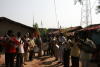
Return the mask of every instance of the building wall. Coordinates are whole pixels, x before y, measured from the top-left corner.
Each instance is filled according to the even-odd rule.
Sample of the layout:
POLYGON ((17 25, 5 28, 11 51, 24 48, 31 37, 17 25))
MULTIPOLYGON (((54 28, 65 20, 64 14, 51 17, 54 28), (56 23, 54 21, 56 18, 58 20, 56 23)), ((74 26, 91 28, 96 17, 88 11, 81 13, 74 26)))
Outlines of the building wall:
POLYGON ((30 29, 19 24, 15 24, 8 22, 3 21, 1 22, 0 23, 0 36, 2 36, 9 30, 13 30, 15 32, 21 32, 23 35, 27 32, 32 32, 32 29, 30 29))
POLYGON ((100 32, 93 32, 91 37, 94 42, 96 45, 100 45, 100 32))

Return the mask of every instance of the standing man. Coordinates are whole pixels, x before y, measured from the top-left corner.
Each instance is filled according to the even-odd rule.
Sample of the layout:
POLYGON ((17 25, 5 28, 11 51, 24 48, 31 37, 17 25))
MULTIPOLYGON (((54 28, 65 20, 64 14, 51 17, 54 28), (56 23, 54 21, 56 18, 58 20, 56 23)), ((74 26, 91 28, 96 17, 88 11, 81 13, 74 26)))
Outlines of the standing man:
POLYGON ((17 49, 16 58, 16 67, 23 67, 23 62, 24 64, 23 60, 24 50, 24 44, 21 37, 21 32, 17 32, 17 38, 16 36, 17 39, 20 43, 18 47, 15 49, 17 49))
POLYGON ((71 40, 69 39, 67 39, 67 41, 65 43, 63 56, 63 61, 64 67, 71 67, 69 66, 70 64, 70 50, 71 52, 70 44, 71 40))
POLYGON ((78 38, 77 37, 79 36, 76 36, 72 38, 71 51, 71 55, 72 67, 79 67, 79 63, 80 53, 80 48, 78 47, 79 41, 78 43, 78 38))
POLYGON ((5 46, 5 63, 6 67, 14 67, 14 60, 16 53, 16 48, 19 44, 19 42, 14 35, 13 31, 12 30, 8 30, 8 31, 5 38, 6 45, 5 46))
POLYGON ((37 44, 40 50, 39 51, 38 56, 41 57, 42 55, 42 43, 43 45, 42 40, 39 34, 37 38, 38 40, 38 44, 37 44))
POLYGON ((34 54, 35 55, 34 51, 33 50, 33 49, 35 45, 34 39, 32 34, 30 32, 29 37, 30 39, 28 43, 29 43, 29 61, 32 61, 33 55, 34 54))
POLYGON ((58 58, 60 63, 63 63, 63 56, 65 45, 66 39, 64 35, 62 34, 64 33, 60 33, 58 40, 59 40, 59 58, 58 58))

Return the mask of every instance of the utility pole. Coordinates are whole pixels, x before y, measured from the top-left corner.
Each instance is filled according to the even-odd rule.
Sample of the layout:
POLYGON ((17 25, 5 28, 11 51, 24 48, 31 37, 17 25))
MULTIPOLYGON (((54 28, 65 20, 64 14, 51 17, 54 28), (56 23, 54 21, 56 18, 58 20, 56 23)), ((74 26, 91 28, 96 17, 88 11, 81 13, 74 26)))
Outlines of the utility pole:
POLYGON ((58 20, 58 30, 60 27, 59 21, 58 20))
POLYGON ((34 19, 34 15, 33 17, 33 28, 35 24, 34 19))
POLYGON ((43 24, 41 19, 41 26, 43 29, 43 24))
POLYGON ((92 24, 92 20, 91 11, 91 4, 90 0, 78 0, 76 1, 80 2, 81 6, 82 6, 81 9, 81 18, 80 25, 85 27, 92 24))
POLYGON ((87 26, 92 24, 92 20, 91 11, 91 5, 90 0, 83 0, 83 4, 81 10, 81 20, 80 25, 83 26, 87 26))

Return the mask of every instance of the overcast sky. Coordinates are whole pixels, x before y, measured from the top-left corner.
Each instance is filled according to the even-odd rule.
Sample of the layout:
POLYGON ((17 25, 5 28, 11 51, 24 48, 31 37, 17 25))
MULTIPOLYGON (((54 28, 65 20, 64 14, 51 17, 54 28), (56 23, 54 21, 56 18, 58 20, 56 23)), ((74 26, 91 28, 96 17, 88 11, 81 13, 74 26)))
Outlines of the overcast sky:
MULTIPOLYGON (((59 23, 63 28, 73 26, 79 26, 80 24, 81 11, 81 7, 79 3, 78 2, 75 6, 74 4, 74 0, 55 0, 56 6, 57 19, 56 18, 55 13, 55 9, 54 0, 0 0, 0 17, 6 17, 10 19, 26 25, 31 26, 33 25, 33 16, 34 18, 34 22, 37 22, 39 25, 39 27, 42 27, 41 24, 41 20, 44 28, 45 27, 48 28, 57 28, 57 21, 58 19, 59 21, 59 23)), ((100 14, 96 14, 95 8, 97 4, 97 2, 96 2, 92 10, 92 16, 93 24, 96 23, 100 23, 100 14)), ((91 0, 91 4, 93 5, 95 1, 96 0, 91 0)))

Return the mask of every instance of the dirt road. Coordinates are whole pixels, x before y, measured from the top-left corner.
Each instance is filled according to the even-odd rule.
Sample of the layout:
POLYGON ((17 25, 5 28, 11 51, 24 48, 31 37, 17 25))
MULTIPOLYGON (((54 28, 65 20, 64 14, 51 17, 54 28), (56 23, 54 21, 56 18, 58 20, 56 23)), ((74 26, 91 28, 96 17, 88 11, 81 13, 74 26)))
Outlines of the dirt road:
MULTIPOLYGON (((24 64, 27 64, 23 66, 25 67, 62 67, 62 65, 57 63, 59 62, 54 60, 56 59, 53 57, 44 56, 42 57, 36 57, 32 59, 34 60, 30 61, 29 61, 24 64)), ((5 59, 3 54, 0 59, 0 67, 5 67, 5 60, 4 62, 5 59)))
MULTIPOLYGON (((25 67, 63 67, 63 65, 62 64, 58 64, 58 62, 57 60, 56 62, 54 57, 44 56, 42 57, 34 57, 32 61, 29 61, 25 63, 27 64, 23 66, 25 67)), ((0 67, 5 67, 5 64, 3 63, 5 63, 4 59, 4 55, 2 55, 0 59, 0 67)), ((96 64, 90 64, 90 67, 98 67, 94 65, 96 64)), ((81 63, 80 66, 81 67, 81 63)))

